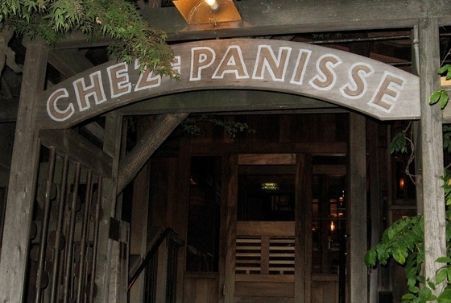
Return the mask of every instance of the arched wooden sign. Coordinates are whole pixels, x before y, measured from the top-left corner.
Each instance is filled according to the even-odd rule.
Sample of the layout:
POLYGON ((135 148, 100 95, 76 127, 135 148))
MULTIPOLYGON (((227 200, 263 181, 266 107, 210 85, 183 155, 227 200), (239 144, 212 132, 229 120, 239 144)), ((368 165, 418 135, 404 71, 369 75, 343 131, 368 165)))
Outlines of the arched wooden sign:
POLYGON ((268 90, 307 96, 324 100, 338 105, 356 110, 382 120, 403 119, 416 119, 420 117, 419 84, 418 77, 393 67, 368 58, 333 49, 302 43, 273 40, 245 39, 230 39, 192 42, 172 46, 175 56, 173 67, 180 75, 180 79, 176 80, 158 76, 149 71, 140 72, 138 61, 132 64, 109 62, 86 71, 56 85, 44 93, 39 115, 42 128, 66 128, 92 117, 122 106, 161 95, 186 91, 216 89, 243 89, 268 90))

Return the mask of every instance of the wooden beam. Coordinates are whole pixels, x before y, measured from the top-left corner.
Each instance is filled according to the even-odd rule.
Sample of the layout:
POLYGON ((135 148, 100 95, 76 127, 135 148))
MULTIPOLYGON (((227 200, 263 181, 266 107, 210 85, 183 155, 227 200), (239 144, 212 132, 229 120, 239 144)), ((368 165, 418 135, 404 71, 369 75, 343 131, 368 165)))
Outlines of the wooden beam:
POLYGON ((442 24, 449 24, 451 20, 451 4, 446 1, 413 0, 401 1, 392 1, 388 0, 378 1, 359 0, 351 1, 329 1, 325 3, 312 0, 303 1, 277 0, 262 1, 258 0, 247 0, 236 3, 243 20, 241 24, 233 26, 215 25, 200 27, 188 26, 175 8, 145 9, 141 12, 150 25, 166 32, 170 41, 176 41, 228 37, 260 35, 274 35, 307 32, 318 32, 373 29, 382 28, 406 28, 413 27, 419 18, 429 16, 439 17, 442 24))
MULTIPOLYGON (((379 122, 372 120, 368 120, 367 136, 372 139, 368 139, 368 166, 369 170, 368 174, 369 180, 369 189, 370 193, 369 197, 370 211, 370 218, 371 222, 370 229, 371 236, 370 241, 372 247, 376 245, 380 240, 382 232, 383 208, 383 200, 381 195, 382 191, 380 171, 384 168, 380 168, 382 164, 388 162, 381 156, 385 153, 380 149, 379 130, 379 122)), ((379 282, 380 270, 378 266, 377 268, 371 270, 370 278, 369 303, 375 303, 379 302, 378 294, 379 290, 379 282)))
MULTIPOLYGON (((49 52, 49 63, 66 79, 84 71, 94 66, 78 49, 66 49, 62 50, 53 50, 49 52)), ((99 124, 95 122, 91 122, 83 127, 89 134, 96 138, 101 142, 103 142, 104 130, 99 124)))
POLYGON ((179 94, 168 95, 155 98, 127 106, 120 110, 123 115, 143 115, 161 113, 186 112, 211 112, 234 111, 259 111, 263 110, 288 109, 313 110, 318 109, 339 109, 336 105, 330 103, 307 97, 282 93, 263 91, 239 90, 212 90, 208 91, 201 91, 187 92, 183 93, 183 97, 179 94))
POLYGON ((30 239, 30 230, 32 218, 39 158, 39 151, 38 130, 36 116, 39 97, 44 87, 47 63, 47 48, 42 42, 34 41, 27 44, 27 49, 22 83, 18 117, 14 143, 9 186, 4 227, 3 241, 1 249, 0 268, 0 302, 24 302, 26 272, 30 239))
POLYGON ((366 132, 365 117, 361 115, 352 113, 350 114, 349 155, 349 187, 348 196, 350 208, 349 209, 349 223, 350 228, 349 251, 349 268, 350 272, 349 285, 350 302, 366 303, 368 300, 367 294, 368 290, 367 280, 368 281, 367 269, 364 264, 364 257, 367 250, 367 219, 366 166, 366 132))
POLYGON ((112 168, 112 176, 108 178, 103 178, 103 186, 101 203, 102 213, 102 217, 99 227, 99 237, 97 261, 98 267, 95 278, 95 282, 97 286, 96 302, 106 303, 105 302, 111 303, 122 302, 113 297, 117 290, 117 284, 111 282, 119 273, 115 258, 117 255, 118 243, 109 238, 110 224, 111 218, 114 218, 116 214, 116 202, 117 174, 119 161, 122 132, 122 125, 123 117, 115 112, 111 112, 106 117, 106 131, 103 151, 113 159, 112 168))
POLYGON ((111 177, 112 173, 112 158, 107 154, 88 141, 87 139, 76 133, 72 130, 42 130, 40 133, 41 144, 47 147, 52 147, 56 148, 56 151, 69 156, 71 158, 93 169, 98 173, 106 177, 111 177))
POLYGON ((172 132, 189 114, 184 113, 178 114, 169 114, 163 115, 157 118, 152 127, 147 130, 132 151, 126 155, 119 166, 117 193, 121 193, 126 186, 131 182, 158 147, 161 145, 172 132))
POLYGON ((442 114, 439 106, 430 106, 428 101, 433 91, 439 87, 439 78, 437 74, 437 70, 440 65, 439 24, 437 19, 432 18, 420 20, 418 27, 419 35, 419 71, 421 76, 420 83, 420 88, 422 100, 421 105, 421 142, 422 162, 423 196, 424 228, 425 254, 425 278, 432 279, 441 265, 435 262, 437 258, 446 255, 446 240, 444 191, 442 176, 444 175, 442 129, 442 114))
POLYGON ((49 52, 49 62, 64 78, 68 78, 74 75, 84 71, 94 66, 78 49, 67 49, 65 50, 53 50, 49 52))

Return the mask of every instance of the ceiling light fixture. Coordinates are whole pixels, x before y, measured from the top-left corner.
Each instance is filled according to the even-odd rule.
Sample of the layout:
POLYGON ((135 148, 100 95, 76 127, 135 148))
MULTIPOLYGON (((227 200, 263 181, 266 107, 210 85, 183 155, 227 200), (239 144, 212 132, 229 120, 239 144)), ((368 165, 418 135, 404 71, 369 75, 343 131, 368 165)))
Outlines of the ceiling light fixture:
POLYGON ((213 11, 216 11, 219 7, 219 5, 217 1, 215 0, 205 0, 205 1, 210 7, 213 11))
POLYGON ((215 28, 225 26, 223 27, 238 26, 233 22, 237 22, 241 21, 241 17, 235 4, 234 0, 173 0, 174 5, 186 22, 190 25, 213 25, 215 28))

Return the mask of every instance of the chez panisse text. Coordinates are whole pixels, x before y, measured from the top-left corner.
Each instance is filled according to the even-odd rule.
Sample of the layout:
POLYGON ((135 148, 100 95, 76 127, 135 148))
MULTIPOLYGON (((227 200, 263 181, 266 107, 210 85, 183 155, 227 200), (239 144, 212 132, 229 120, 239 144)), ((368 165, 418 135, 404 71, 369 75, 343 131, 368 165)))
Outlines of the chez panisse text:
POLYGON ((149 70, 142 71, 137 61, 131 64, 121 63, 109 63, 72 79, 68 85, 58 86, 49 93, 46 103, 48 117, 57 122, 65 121, 75 115, 90 111, 100 106, 114 108, 128 103, 134 98, 142 100, 148 96, 158 95, 177 87, 195 88, 227 88, 233 85, 253 88, 280 87, 288 91, 297 91, 301 94, 317 97, 332 95, 344 102, 356 100, 376 110, 389 113, 395 105, 405 85, 406 80, 404 75, 389 71, 376 70, 371 60, 350 61, 348 54, 331 50, 316 52, 317 47, 274 46, 265 44, 258 44, 251 48, 233 44, 219 47, 199 46, 184 48, 179 53, 175 52, 173 67, 180 75, 180 79, 171 79, 157 75, 149 70))

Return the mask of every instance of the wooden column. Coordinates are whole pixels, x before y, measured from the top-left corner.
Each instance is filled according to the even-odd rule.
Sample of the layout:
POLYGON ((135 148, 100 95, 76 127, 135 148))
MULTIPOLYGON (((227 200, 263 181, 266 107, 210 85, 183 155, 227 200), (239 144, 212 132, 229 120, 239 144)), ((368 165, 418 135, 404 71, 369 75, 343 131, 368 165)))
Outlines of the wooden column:
POLYGON ((39 159, 38 125, 36 117, 40 94, 44 87, 47 62, 47 47, 41 42, 33 41, 28 44, 22 81, 21 94, 14 143, 6 211, 3 241, 0 260, 0 302, 9 302, 14 303, 23 302, 27 261, 29 245, 30 227, 32 218, 35 189, 39 159))
POLYGON ((118 259, 117 251, 118 249, 116 241, 110 240, 110 220, 116 216, 116 201, 117 175, 118 171, 120 150, 122 130, 122 116, 114 112, 106 115, 105 140, 103 150, 113 158, 112 178, 104 178, 103 182, 102 201, 102 220, 100 221, 98 251, 97 260, 98 268, 95 279, 97 290, 97 294, 95 298, 95 303, 104 303, 123 302, 116 298, 118 286, 117 282, 111 283, 111 279, 119 274, 115 258, 118 259))
POLYGON ((444 173, 443 164, 442 117, 442 112, 438 106, 430 106, 428 103, 431 94, 439 86, 439 78, 437 72, 440 64, 439 59, 440 53, 438 23, 436 19, 421 19, 418 26, 419 38, 419 60, 420 82, 421 106, 421 141, 422 163, 423 187, 424 234, 425 248, 425 274, 426 278, 432 278, 437 270, 441 265, 434 262, 438 257, 446 255, 445 224, 445 209, 443 185, 442 177, 444 173))
MULTIPOLYGON (((421 128, 420 121, 412 121, 413 136, 413 140, 415 148, 415 176, 416 196, 416 200, 417 214, 423 214, 423 196, 422 163, 422 154, 421 150, 422 146, 421 139, 421 128)), ((413 40, 412 51, 412 68, 418 76, 420 74, 419 67, 419 36, 418 25, 416 25, 412 31, 413 40)))
POLYGON ((349 190, 347 195, 347 199, 349 212, 349 231, 350 235, 349 242, 348 260, 350 277, 349 278, 349 298, 348 302, 355 303, 364 303, 368 302, 368 287, 367 282, 368 280, 367 269, 364 263, 364 257, 367 250, 367 210, 366 187, 366 130, 365 117, 359 114, 351 113, 350 116, 349 161, 349 190))
MULTIPOLYGON (((368 174, 369 178, 370 194, 369 199, 371 224, 370 228, 371 238, 371 246, 376 245, 380 240, 382 232, 383 202, 381 194, 382 192, 380 169, 383 169, 383 163, 386 163, 381 155, 384 153, 380 150, 379 129, 379 123, 374 120, 368 120, 368 129, 367 133, 369 138, 368 143, 368 151, 369 155, 368 160, 369 171, 368 174)), ((379 282, 380 270, 378 266, 375 269, 371 270, 369 296, 369 303, 377 303, 378 301, 379 282)))
MULTIPOLYGON (((139 257, 140 262, 144 259, 148 249, 148 236, 149 216, 150 174, 150 164, 148 161, 138 174, 133 182, 133 190, 134 194, 132 199, 131 222, 130 255, 139 257)), ((145 279, 143 274, 136 282, 134 286, 130 291, 130 303, 143 302, 144 298, 145 279)), ((151 124, 149 118, 140 119, 137 125, 137 136, 140 137, 151 124)))
POLYGON ((221 294, 219 302, 224 303, 230 303, 235 302, 234 296, 235 292, 235 256, 237 209, 237 195, 238 173, 238 159, 237 155, 230 155, 224 159, 223 168, 223 200, 221 201, 220 238, 220 258, 219 265, 220 269, 219 282, 219 293, 221 294))

